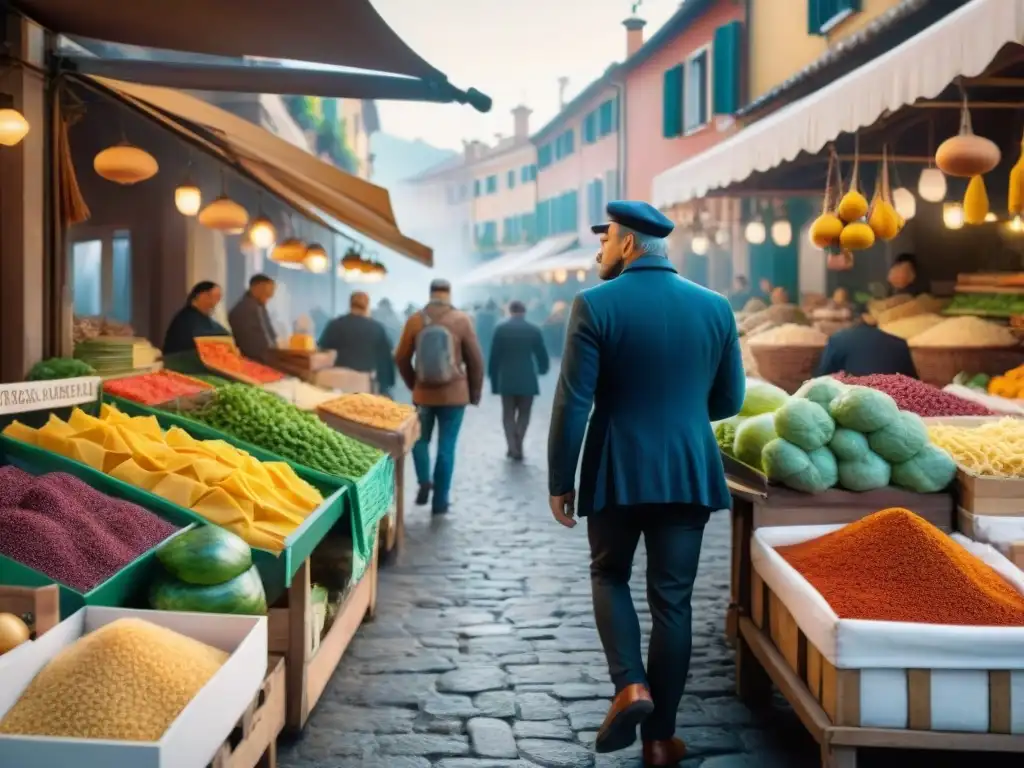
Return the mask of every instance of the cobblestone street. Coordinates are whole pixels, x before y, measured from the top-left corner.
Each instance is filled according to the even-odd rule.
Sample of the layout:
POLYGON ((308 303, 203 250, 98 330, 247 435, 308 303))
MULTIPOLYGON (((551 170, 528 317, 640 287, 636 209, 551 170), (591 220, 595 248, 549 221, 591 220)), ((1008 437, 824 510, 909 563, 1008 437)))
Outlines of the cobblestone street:
MULTIPOLYGON (((545 451, 551 382, 535 408, 525 465, 507 463, 497 398, 487 396, 481 408, 468 411, 459 447, 452 510, 445 519, 431 521, 425 509, 413 507, 408 514, 407 547, 402 559, 381 571, 377 619, 361 628, 299 741, 282 743, 282 768, 627 768, 640 768, 639 745, 620 753, 594 756, 590 747, 613 693, 592 616, 585 526, 566 531, 552 521, 546 505, 545 451)), ((690 682, 676 721, 691 754, 685 768, 801 768, 819 765, 817 748, 785 705, 754 715, 734 698, 734 659, 724 640, 724 615, 728 603, 729 519, 718 513, 707 528, 694 601, 694 651, 690 682)), ((643 558, 638 554, 632 587, 645 629, 651 624, 644 597, 643 558)), ((907 753, 861 761, 861 768, 906 764, 907 753)), ((948 761, 928 755, 930 766, 962 764, 963 756, 948 761)), ((987 757, 986 766, 1009 765, 987 757)))

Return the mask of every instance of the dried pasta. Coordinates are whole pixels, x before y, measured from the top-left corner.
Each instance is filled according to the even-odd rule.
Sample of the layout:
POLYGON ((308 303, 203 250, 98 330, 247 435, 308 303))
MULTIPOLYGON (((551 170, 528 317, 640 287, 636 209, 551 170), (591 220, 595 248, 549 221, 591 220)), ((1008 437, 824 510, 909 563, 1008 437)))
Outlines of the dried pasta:
POLYGON ((931 425, 928 430, 932 443, 949 453, 962 468, 976 475, 1009 478, 1024 477, 1024 420, 1013 418, 1005 418, 975 427, 964 427, 948 425, 931 425))

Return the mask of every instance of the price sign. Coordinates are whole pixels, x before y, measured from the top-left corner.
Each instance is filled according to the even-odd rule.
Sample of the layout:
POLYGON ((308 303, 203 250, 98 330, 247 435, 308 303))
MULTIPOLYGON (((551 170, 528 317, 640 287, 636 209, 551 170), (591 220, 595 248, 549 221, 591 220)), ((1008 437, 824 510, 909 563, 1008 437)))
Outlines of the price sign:
POLYGON ((102 379, 98 376, 46 381, 20 382, 0 385, 0 416, 42 410, 50 410, 93 402, 99 399, 102 379))

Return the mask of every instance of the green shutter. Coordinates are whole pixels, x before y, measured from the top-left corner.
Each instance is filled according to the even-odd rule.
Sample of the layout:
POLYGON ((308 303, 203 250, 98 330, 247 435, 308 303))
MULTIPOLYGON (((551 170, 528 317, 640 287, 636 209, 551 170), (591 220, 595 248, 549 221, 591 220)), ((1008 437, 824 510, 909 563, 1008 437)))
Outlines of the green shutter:
POLYGON ((683 80, 684 66, 681 64, 671 68, 664 73, 663 92, 663 137, 670 138, 680 136, 682 132, 683 117, 682 113, 683 97, 683 80))
POLYGON ((712 78, 713 88, 713 114, 724 115, 734 114, 740 106, 742 70, 743 38, 743 30, 740 21, 734 21, 717 28, 714 33, 712 78))
POLYGON ((807 0, 808 10, 808 34, 816 36, 820 34, 821 18, 820 0, 807 0))

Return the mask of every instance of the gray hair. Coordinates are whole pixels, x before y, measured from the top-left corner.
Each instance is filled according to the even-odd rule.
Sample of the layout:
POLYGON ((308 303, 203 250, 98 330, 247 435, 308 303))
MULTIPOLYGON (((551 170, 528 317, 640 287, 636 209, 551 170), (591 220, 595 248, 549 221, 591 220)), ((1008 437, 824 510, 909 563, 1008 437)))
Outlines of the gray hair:
POLYGON ((637 251, 642 255, 647 255, 667 257, 668 253, 668 245, 665 239, 642 233, 631 228, 619 225, 620 239, 625 237, 628 234, 633 234, 637 251))

